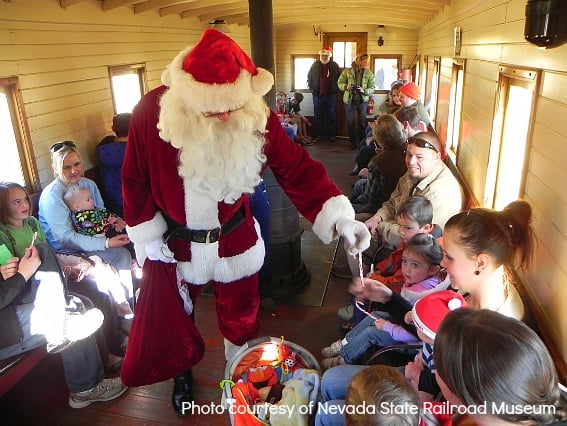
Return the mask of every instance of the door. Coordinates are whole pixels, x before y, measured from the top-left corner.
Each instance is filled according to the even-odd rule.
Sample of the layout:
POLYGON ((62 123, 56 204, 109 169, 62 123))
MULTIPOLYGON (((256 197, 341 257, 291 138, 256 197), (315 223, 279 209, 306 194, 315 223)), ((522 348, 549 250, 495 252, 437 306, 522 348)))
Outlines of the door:
MULTIPOLYGON (((323 46, 331 46, 333 50, 333 60, 337 62, 341 71, 351 67, 352 62, 357 55, 361 53, 366 53, 367 45, 367 33, 343 33, 324 33, 323 46)), ((337 93, 337 136, 342 137, 348 137, 343 99, 343 92, 337 93)))

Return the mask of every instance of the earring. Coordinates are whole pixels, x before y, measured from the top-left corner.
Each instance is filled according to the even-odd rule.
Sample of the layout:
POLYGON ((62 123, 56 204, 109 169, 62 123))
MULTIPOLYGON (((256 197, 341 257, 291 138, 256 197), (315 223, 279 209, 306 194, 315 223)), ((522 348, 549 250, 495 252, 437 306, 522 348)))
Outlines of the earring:
POLYGON ((479 270, 475 270, 474 274, 478 276, 478 274, 479 276, 481 271, 479 270))

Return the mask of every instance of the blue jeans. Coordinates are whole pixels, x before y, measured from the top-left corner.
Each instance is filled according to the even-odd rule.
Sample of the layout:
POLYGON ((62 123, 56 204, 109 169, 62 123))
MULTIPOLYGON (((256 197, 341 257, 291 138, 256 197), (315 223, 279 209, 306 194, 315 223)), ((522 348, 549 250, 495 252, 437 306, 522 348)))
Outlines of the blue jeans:
MULTIPOLYGON (((394 340, 390 334, 382 330, 378 330, 375 326, 372 318, 365 316, 345 337, 348 343, 341 348, 341 355, 349 365, 360 361, 369 348, 373 346, 384 347, 399 343, 398 341, 394 340)), ((389 315, 384 312, 373 312, 374 316, 389 319, 389 315)))
POLYGON ((358 147, 360 140, 365 137, 366 118, 367 102, 363 102, 357 105, 351 104, 345 104, 345 111, 347 123, 347 127, 351 146, 358 147), (358 117, 358 124, 355 128, 355 113, 358 117))
MULTIPOLYGON (((322 403, 325 405, 340 406, 344 405, 344 401, 347 392, 348 386, 353 376, 368 367, 363 365, 341 365, 327 370, 323 375, 321 382, 321 391, 322 403)), ((315 426, 331 425, 333 426, 344 425, 344 415, 336 413, 324 412, 319 406, 315 421, 315 426)))
POLYGON ((316 135, 322 138, 327 135, 330 140, 336 140, 337 129, 336 118, 336 94, 332 94, 324 96, 313 95, 315 125, 316 135), (323 126, 325 118, 327 123, 326 132, 323 126))
POLYGON ((94 255, 99 256, 104 262, 113 266, 117 270, 120 277, 120 280, 127 294, 127 299, 132 299, 134 295, 132 273, 132 258, 128 249, 121 247, 112 247, 107 249, 98 251, 86 252, 89 256, 94 255))

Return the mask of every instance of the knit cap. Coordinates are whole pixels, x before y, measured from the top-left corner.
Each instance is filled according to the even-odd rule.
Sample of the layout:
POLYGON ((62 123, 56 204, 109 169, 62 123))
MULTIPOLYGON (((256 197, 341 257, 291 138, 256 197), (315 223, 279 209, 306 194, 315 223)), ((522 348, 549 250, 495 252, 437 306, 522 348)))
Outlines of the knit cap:
POLYGON ((421 99, 420 98, 420 91, 419 86, 412 82, 409 82, 405 84, 400 88, 400 92, 407 96, 408 97, 417 100, 421 99))
POLYGON ((466 306, 466 302, 462 296, 454 291, 450 290, 443 290, 426 295, 417 301, 414 306, 412 312, 413 323, 418 330, 430 339, 434 340, 439 326, 447 314, 455 310, 466 306))

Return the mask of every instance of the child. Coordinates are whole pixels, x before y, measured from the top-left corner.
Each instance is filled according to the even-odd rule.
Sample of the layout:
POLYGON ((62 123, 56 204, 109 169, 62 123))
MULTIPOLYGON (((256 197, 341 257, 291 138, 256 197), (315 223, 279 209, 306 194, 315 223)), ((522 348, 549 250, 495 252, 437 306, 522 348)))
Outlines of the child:
POLYGON ((360 425, 402 425, 418 425, 420 417, 419 407, 420 403, 419 396, 399 371, 392 367, 383 365, 373 365, 356 374, 352 379, 349 385, 345 400, 345 406, 362 407, 376 407, 375 413, 371 409, 359 410, 345 410, 345 425, 349 426, 360 425))
POLYGON ((95 332, 102 325, 103 313, 97 309, 88 310, 88 315, 71 315, 66 313, 66 290, 61 278, 60 270, 54 255, 45 242, 46 237, 36 218, 32 216, 30 197, 25 188, 16 183, 0 182, 0 244, 3 245, 9 258, 3 259, 0 277, 2 314, 0 318, 6 327, 1 330, 4 334, 0 343, 0 360, 32 348, 27 345, 35 347, 47 340, 49 351, 59 351, 67 348, 72 342, 83 339, 95 332), (26 329, 18 331, 12 348, 11 332, 21 326, 26 329), (23 323, 18 325, 13 319, 23 323))
POLYGON ((286 107, 287 113, 292 119, 293 123, 297 125, 297 129, 298 129, 295 141, 300 143, 304 145, 311 145, 315 140, 309 136, 308 137, 307 126, 311 126, 311 124, 307 118, 300 114, 300 104, 304 98, 303 94, 300 92, 295 92, 292 97, 287 100, 286 107))
MULTIPOLYGON (((64 201, 71 211, 75 231, 83 235, 98 236, 109 238, 119 233, 124 232, 126 224, 123 220, 106 209, 95 207, 93 198, 91 192, 88 188, 81 187, 76 185, 68 187, 64 195, 64 201)), ((94 271, 91 272, 96 276, 97 282, 106 283, 108 292, 116 302, 116 308, 118 316, 127 319, 133 318, 133 313, 126 296, 126 292, 120 281, 118 273, 111 267, 103 262, 99 256, 92 256, 88 257, 94 262, 94 271)))
MULTIPOLYGON (((413 333, 402 326, 389 321, 390 316, 382 312, 373 312, 359 323, 342 339, 335 342, 321 351, 324 358, 321 365, 326 369, 343 363, 354 364, 363 356, 370 347, 375 346, 382 347, 398 343, 405 343, 414 344, 419 343, 418 337, 413 333)), ((434 290, 442 280, 440 274, 440 265, 443 255, 441 248, 432 236, 425 234, 416 234, 407 242, 402 255, 401 270, 405 280, 404 285, 404 290, 411 294, 413 302, 425 293, 434 290)))
POLYGON ((121 218, 112 213, 107 209, 95 207, 91 191, 87 188, 74 185, 68 188, 64 195, 64 200, 66 204, 72 212, 72 218, 75 231, 81 234, 91 236, 103 236, 109 238, 124 231, 126 224, 121 218))
MULTIPOLYGON (((376 264, 375 271, 368 274, 368 277, 392 286, 392 289, 399 293, 401 290, 401 286, 405 281, 401 267, 402 255, 405 242, 406 242, 414 236, 421 233, 426 234, 431 234, 439 238, 441 233, 439 226, 432 224, 433 216, 433 208, 431 202, 426 198, 422 196, 414 195, 401 205, 397 212, 396 219, 399 226, 398 233, 402 241, 399 247, 394 251, 384 260, 376 264)), ((354 308, 354 302, 347 308, 341 308, 339 311, 339 318, 346 321, 353 320, 353 325, 357 324, 365 318, 362 313, 358 314, 354 308)))
POLYGON ((415 389, 419 392, 421 401, 431 401, 441 392, 435 378, 435 368, 433 358, 433 346, 437 330, 445 317, 452 311, 467 306, 464 298, 459 294, 452 290, 445 290, 430 294, 418 300, 413 307, 412 311, 406 315, 406 322, 414 324, 419 338, 422 342, 422 349, 413 362, 408 363, 405 368, 405 375, 415 389))

